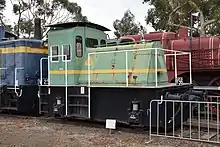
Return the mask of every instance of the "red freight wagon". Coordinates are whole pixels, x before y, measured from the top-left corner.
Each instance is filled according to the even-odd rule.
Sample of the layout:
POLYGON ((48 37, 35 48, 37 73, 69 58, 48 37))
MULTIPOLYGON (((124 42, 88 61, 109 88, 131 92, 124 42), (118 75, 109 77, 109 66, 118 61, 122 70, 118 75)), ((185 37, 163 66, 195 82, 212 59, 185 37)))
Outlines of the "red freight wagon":
MULTIPOLYGON (((134 35, 124 36, 120 38, 119 43, 130 42, 136 43, 140 43, 144 38, 145 42, 156 41, 161 41, 162 45, 164 49, 169 49, 169 45, 170 41, 177 39, 178 35, 176 33, 172 32, 153 32, 149 34, 142 34, 134 35)), ((173 60, 171 57, 167 57, 166 62, 167 60, 167 68, 170 68, 171 70, 168 71, 169 80, 171 81, 174 77, 174 70, 172 68, 172 61, 173 60)))
MULTIPOLYGON (((120 41, 126 40, 131 42, 138 43, 142 40, 142 36, 147 41, 161 41, 163 48, 170 50, 191 51, 192 54, 191 62, 192 66, 192 77, 194 85, 203 86, 220 86, 220 36, 202 37, 193 37, 192 42, 192 50, 191 50, 190 41, 188 35, 188 29, 180 28, 177 33, 171 32, 157 32, 148 34, 138 35, 134 35, 121 37, 120 41)), ((180 55, 182 56, 177 57, 177 61, 178 75, 184 78, 184 82, 189 82, 189 55, 184 56, 180 55)), ((166 63, 168 71, 169 81, 174 81, 174 57, 166 57, 166 63)), ((213 91, 209 91, 210 94, 220 96, 220 92, 213 91)), ((212 111, 213 109, 211 106, 210 108, 212 111)))
POLYGON ((143 34, 133 35, 125 36, 121 37, 119 42, 125 42, 123 41, 138 43, 142 41, 143 38, 146 42, 153 41, 161 41, 161 42, 163 46, 163 48, 167 49, 168 48, 168 44, 170 40, 172 40, 176 39, 176 33, 170 32, 153 32, 149 34, 145 34, 141 35, 143 34))
MULTIPOLYGON (((192 43, 192 69, 194 70, 214 69, 219 67, 219 57, 220 51, 219 49, 220 45, 220 41, 219 37, 202 37, 200 38, 193 38, 192 43)), ((170 47, 168 47, 172 50, 175 50, 190 51, 190 40, 180 39, 182 40, 174 40, 169 43, 170 47)))
MULTIPOLYGON (((219 70, 220 62, 220 37, 216 36, 210 37, 197 37, 192 39, 192 68, 193 82, 198 85, 209 85, 214 82, 212 80, 218 77, 220 78, 220 68, 219 70)), ((137 43, 141 42, 143 36, 146 41, 161 41, 163 48, 171 50, 190 51, 190 41, 188 35, 188 30, 183 28, 179 28, 178 33, 170 32, 155 32, 148 34, 143 34, 136 35, 124 36, 120 38, 120 42, 124 41, 137 43)), ((188 55, 184 56, 182 55, 177 58, 178 76, 183 76, 186 81, 189 81, 188 73, 189 71, 189 60, 188 55)), ((170 82, 174 80, 174 57, 167 57, 166 61, 168 70, 169 78, 170 82)))

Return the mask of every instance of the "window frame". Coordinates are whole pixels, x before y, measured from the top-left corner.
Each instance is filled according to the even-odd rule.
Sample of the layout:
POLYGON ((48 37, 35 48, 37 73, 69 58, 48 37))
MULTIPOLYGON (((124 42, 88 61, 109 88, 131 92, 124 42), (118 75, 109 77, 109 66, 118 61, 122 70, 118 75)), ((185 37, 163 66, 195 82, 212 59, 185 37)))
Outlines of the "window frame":
POLYGON ((88 48, 97 48, 99 45, 99 40, 95 38, 87 37, 85 39, 85 46, 88 48), (87 42, 86 44, 87 39, 92 39, 97 41, 97 43, 98 44, 94 45, 94 47, 91 47, 87 46, 87 42))
POLYGON ((75 39, 74 43, 75 41, 75 54, 77 58, 82 58, 84 54, 83 48, 84 50, 83 41, 83 37, 81 35, 77 35, 74 37, 75 39), (77 37, 80 37, 81 39, 81 56, 78 56, 77 51, 77 44, 76 40, 77 42, 77 37))
POLYGON ((70 44, 62 44, 62 61, 65 62, 65 61, 70 62, 72 59, 72 48, 70 44), (69 59, 65 60, 64 59, 64 46, 67 46, 65 45, 69 46, 70 55, 70 59, 68 60, 69 59))
POLYGON ((50 48, 50 57, 51 55, 50 60, 52 62, 59 62, 60 61, 60 57, 59 54, 60 56, 59 51, 59 45, 52 45, 50 48), (53 47, 57 47, 57 54, 58 58, 57 56, 58 59, 57 60, 53 60, 53 50, 52 52, 53 48, 53 47))

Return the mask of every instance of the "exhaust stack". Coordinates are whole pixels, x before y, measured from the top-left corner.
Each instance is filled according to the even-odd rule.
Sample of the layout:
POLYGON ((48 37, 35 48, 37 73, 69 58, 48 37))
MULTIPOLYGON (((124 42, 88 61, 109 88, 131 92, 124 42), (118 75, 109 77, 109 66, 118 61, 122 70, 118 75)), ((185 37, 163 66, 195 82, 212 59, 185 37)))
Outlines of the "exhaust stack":
POLYGON ((41 19, 39 18, 35 18, 34 23, 35 24, 34 31, 34 38, 40 40, 42 39, 41 28, 41 19))

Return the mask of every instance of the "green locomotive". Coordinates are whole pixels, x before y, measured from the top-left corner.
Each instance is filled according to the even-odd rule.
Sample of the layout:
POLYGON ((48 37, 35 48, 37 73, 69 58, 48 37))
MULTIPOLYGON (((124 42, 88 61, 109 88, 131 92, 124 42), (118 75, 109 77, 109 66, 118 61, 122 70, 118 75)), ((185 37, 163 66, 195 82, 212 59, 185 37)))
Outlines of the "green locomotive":
MULTIPOLYGON (((192 88, 192 84, 184 84, 178 85, 169 83, 165 60, 165 51, 159 42, 154 42, 135 44, 127 44, 111 46, 107 46, 107 36, 105 33, 108 29, 97 24, 85 22, 75 22, 69 23, 50 25, 50 30, 48 34, 48 47, 49 53, 48 58, 41 59, 41 76, 39 89, 40 107, 40 114, 62 118, 66 117, 81 118, 98 121, 104 121, 108 118, 115 118, 119 123, 134 124, 140 126, 149 126, 149 117, 147 112, 149 108, 151 100, 156 99, 161 99, 161 95, 165 98, 170 98, 165 96, 167 92, 180 95, 185 93, 192 88), (43 74, 46 65, 48 72, 48 78, 43 80, 43 74), (46 64, 42 61, 49 61, 46 64), (136 105, 137 107, 132 107, 136 105)), ((164 118, 160 118, 161 123, 160 126, 164 127, 165 122, 164 118)), ((168 107, 168 112, 172 112, 172 108, 168 107)), ((168 117, 171 117, 173 113, 168 113, 168 117)), ((156 121, 156 117, 152 122, 152 126, 156 121)), ((181 112, 177 112, 177 117, 181 112)), ((179 121, 175 121, 177 126, 179 121)), ((168 128, 173 126, 166 126, 168 128)), ((183 118, 188 118, 188 116, 183 118)))

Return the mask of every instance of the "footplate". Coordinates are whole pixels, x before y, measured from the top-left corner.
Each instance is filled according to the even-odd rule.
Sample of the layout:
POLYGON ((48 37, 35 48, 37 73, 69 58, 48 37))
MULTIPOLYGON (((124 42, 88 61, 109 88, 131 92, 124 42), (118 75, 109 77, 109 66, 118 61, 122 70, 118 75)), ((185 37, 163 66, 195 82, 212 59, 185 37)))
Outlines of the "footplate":
POLYGON ((1 110, 10 110, 17 111, 17 103, 19 96, 17 96, 17 94, 15 92, 15 88, 13 87, 5 87, 1 89, 1 110))
POLYGON ((84 118, 89 118, 89 91, 88 87, 70 87, 72 88, 68 89, 68 117, 70 116, 84 118))
POLYGON ((49 92, 49 88, 45 86, 43 86, 41 87, 40 85, 38 93, 39 101, 39 114, 43 115, 47 115, 49 112, 49 96, 48 98, 49 92))

